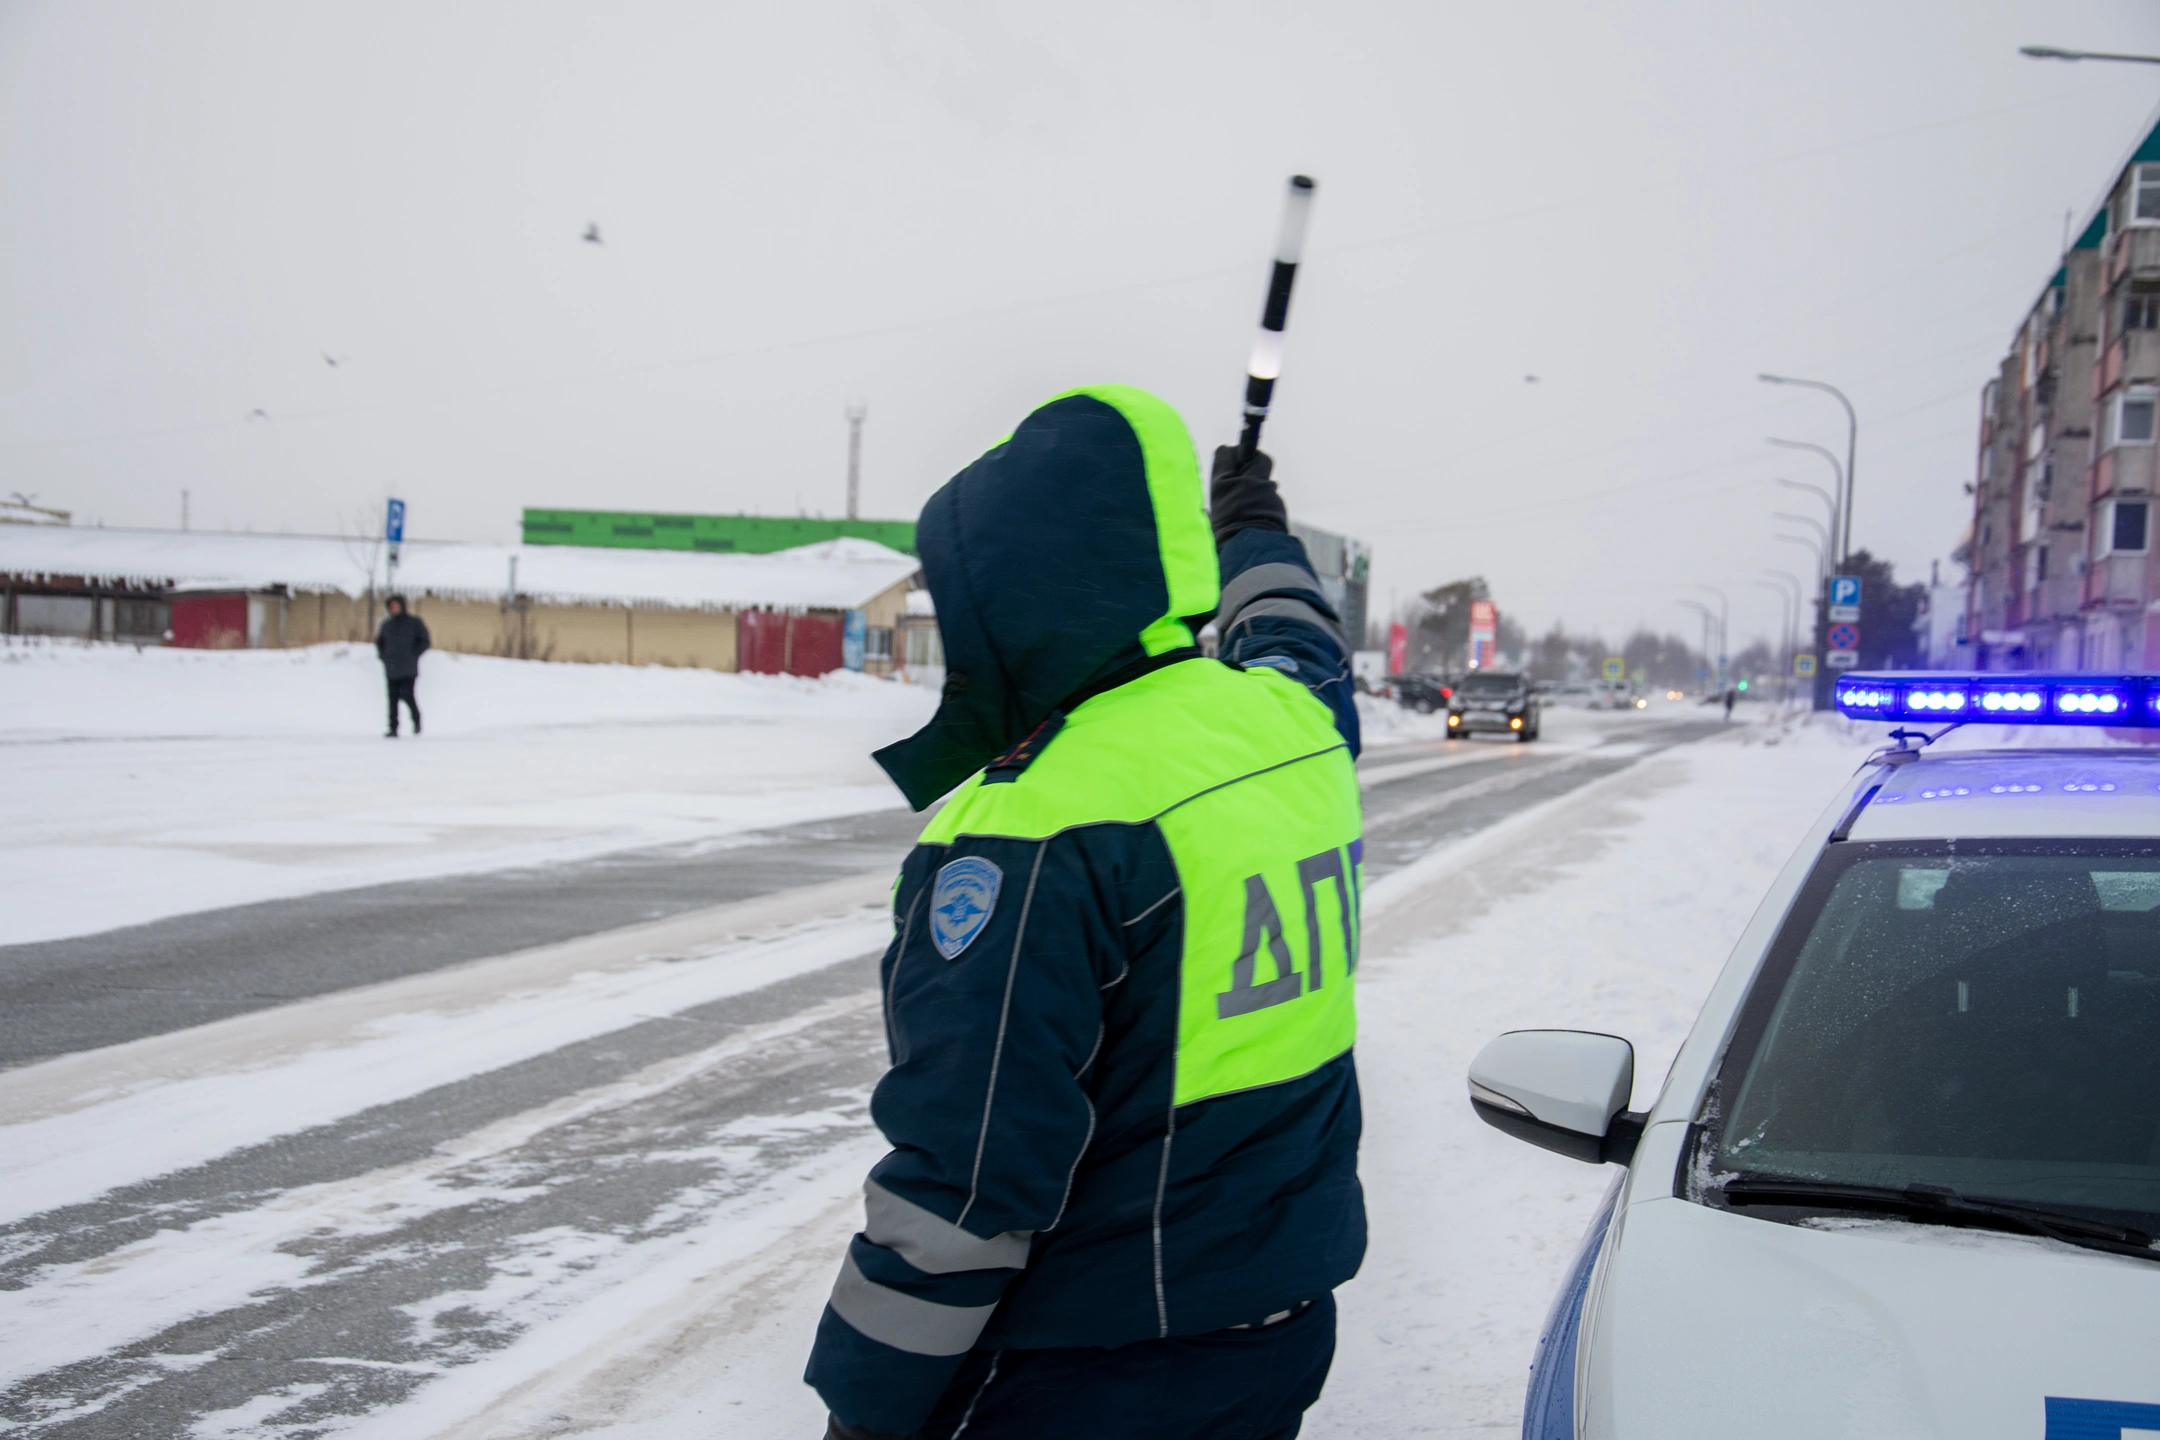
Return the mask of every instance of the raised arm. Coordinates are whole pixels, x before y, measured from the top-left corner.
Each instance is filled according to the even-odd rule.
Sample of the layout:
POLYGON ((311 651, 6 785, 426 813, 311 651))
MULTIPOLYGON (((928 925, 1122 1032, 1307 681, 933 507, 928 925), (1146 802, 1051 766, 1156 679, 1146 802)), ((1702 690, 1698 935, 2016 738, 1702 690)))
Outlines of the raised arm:
POLYGON ((1216 450, 1210 509, 1217 541, 1222 593, 1216 619, 1219 658, 1243 669, 1265 664, 1299 680, 1328 707, 1354 755, 1362 744, 1349 666, 1350 642, 1321 587, 1302 542, 1288 532, 1287 513, 1272 477, 1272 459, 1261 451, 1246 468, 1237 469, 1234 447, 1216 450))

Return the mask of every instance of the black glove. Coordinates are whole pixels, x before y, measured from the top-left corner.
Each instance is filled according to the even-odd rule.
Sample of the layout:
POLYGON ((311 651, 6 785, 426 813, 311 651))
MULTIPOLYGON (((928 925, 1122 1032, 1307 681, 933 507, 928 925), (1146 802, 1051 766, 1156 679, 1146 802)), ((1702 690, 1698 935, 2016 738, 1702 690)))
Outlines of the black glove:
POLYGON ((878 1432, 842 1423, 835 1417, 829 1415, 825 1440, 908 1440, 908 1437, 884 1432, 878 1432))
POLYGON ((1235 534, 1246 529, 1260 529, 1280 533, 1288 533, 1287 513, 1272 476, 1272 459, 1262 450, 1240 469, 1236 446, 1220 446, 1215 450, 1210 493, 1210 518, 1218 547, 1226 542, 1235 534))

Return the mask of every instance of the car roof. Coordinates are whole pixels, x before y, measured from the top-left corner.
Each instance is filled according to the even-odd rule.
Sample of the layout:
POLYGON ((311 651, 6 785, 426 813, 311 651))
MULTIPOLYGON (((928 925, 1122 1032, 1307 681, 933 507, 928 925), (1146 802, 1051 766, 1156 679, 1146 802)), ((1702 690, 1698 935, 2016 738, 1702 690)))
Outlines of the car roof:
POLYGON ((1847 831, 1850 840, 2001 838, 2160 838, 2160 754, 2143 748, 2081 748, 1923 752, 1910 760, 1875 763, 1869 784, 1881 782, 1847 831))

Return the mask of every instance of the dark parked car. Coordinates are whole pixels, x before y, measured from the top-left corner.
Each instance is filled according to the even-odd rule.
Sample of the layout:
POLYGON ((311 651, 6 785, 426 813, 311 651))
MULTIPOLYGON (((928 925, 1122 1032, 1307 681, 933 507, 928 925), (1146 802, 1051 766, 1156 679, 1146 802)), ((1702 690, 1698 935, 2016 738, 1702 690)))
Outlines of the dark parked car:
POLYGON ((1420 714, 1430 714, 1447 708, 1451 693, 1450 688, 1440 680, 1431 676, 1412 674, 1389 675, 1386 682, 1393 692, 1398 703, 1420 714))
POLYGON ((1454 686, 1449 703, 1448 725, 1451 736, 1478 733, 1512 733, 1520 743, 1538 739, 1541 719, 1541 704, 1534 687, 1524 675, 1509 672, 1477 671, 1465 676, 1454 686))

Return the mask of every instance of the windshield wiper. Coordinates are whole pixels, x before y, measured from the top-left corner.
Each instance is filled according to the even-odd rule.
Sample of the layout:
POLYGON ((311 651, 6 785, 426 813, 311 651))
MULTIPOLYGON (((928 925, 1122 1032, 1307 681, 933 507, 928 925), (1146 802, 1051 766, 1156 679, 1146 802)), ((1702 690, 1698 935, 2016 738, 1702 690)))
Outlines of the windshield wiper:
POLYGON ((2021 1231, 2088 1248, 2160 1262, 2152 1236, 2142 1231, 2053 1209, 1961 1195, 1946 1187, 1910 1183, 1905 1189, 1743 1173, 1719 1190, 1727 1206, 1770 1205, 1885 1211, 1929 1223, 1986 1227, 2021 1231))

